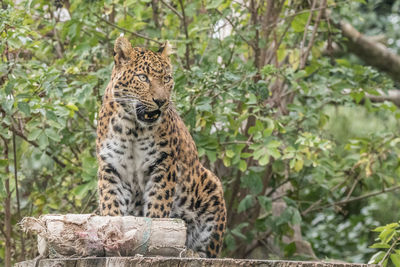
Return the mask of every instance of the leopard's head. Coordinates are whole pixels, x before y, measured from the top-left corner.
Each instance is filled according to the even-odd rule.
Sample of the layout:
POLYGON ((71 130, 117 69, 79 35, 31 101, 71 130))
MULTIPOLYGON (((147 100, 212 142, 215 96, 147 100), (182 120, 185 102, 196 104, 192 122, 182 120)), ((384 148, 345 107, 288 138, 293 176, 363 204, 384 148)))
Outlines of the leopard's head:
POLYGON ((152 51, 144 48, 132 47, 129 41, 124 37, 120 37, 115 41, 114 52, 114 60, 115 64, 112 73, 112 81, 113 85, 112 92, 114 100, 122 105, 122 106, 128 113, 136 115, 137 120, 143 123, 150 124, 156 123, 164 112, 167 110, 170 104, 170 97, 174 82, 172 76, 172 69, 169 57, 169 45, 167 41, 156 53, 152 51))

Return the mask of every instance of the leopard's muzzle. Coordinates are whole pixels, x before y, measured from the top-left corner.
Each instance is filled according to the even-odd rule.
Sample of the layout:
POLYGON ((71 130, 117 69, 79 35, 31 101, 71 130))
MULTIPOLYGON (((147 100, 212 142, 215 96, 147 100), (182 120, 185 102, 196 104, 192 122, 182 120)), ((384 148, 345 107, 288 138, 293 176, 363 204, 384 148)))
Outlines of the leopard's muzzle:
POLYGON ((158 109, 153 111, 147 111, 143 104, 138 104, 136 107, 136 109, 137 119, 143 122, 149 123, 153 123, 154 122, 160 117, 161 113, 162 112, 158 109))

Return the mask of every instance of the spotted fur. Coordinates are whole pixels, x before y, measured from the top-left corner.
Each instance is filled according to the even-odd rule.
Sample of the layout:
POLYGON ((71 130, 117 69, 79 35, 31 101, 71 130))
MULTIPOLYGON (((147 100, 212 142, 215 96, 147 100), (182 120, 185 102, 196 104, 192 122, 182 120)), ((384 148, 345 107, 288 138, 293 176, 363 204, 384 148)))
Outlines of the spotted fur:
POLYGON ((98 119, 96 148, 99 165, 98 174, 98 187, 101 215, 129 215, 159 218, 181 218, 187 223, 187 247, 195 251, 202 257, 216 257, 221 250, 226 221, 226 211, 222 186, 219 179, 199 162, 196 146, 182 120, 172 106, 170 100, 170 94, 173 87, 172 70, 168 54, 168 44, 163 45, 157 53, 143 48, 133 48, 127 39, 121 37, 116 40, 114 49, 115 53, 114 58, 115 63, 110 81, 106 89, 98 119))

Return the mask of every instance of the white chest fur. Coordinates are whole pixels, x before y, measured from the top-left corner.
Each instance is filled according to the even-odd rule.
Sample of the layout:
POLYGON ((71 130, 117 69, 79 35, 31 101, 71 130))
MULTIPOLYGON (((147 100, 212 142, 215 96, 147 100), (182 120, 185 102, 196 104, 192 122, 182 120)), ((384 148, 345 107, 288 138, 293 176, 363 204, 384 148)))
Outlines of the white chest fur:
POLYGON ((105 164, 109 164, 116 170, 120 177, 121 181, 129 185, 131 188, 139 186, 141 192, 144 192, 145 187, 149 177, 147 171, 149 167, 154 161, 154 156, 151 152, 155 144, 153 136, 148 132, 145 133, 141 132, 141 135, 132 133, 137 130, 132 122, 115 118, 112 122, 110 126, 106 137, 103 141, 99 153, 105 164))

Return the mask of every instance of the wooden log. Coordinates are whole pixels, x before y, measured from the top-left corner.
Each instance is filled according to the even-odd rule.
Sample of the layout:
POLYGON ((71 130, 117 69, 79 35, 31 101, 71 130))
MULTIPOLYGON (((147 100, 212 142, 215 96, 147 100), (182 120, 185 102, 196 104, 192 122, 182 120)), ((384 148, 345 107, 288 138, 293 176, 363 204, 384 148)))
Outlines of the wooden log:
MULTIPOLYGON (((160 257, 159 257, 111 257, 107 258, 88 258, 50 259, 44 259, 39 261, 37 267, 53 267, 57 266, 68 267, 109 267, 113 266, 124 267, 176 267, 198 267, 202 266, 229 267, 249 266, 260 267, 293 267, 297 266, 306 267, 372 267, 380 265, 366 264, 345 263, 339 262, 325 262, 315 261, 311 262, 299 261, 279 261, 257 260, 231 259, 215 259, 193 258, 160 257)), ((18 263, 14 267, 35 267, 36 261, 32 260, 18 263)))
POLYGON ((178 256, 186 250, 185 244, 186 240, 186 227, 184 222, 179 219, 162 219, 126 216, 98 216, 90 214, 68 214, 66 215, 44 215, 38 219, 30 217, 24 218, 21 223, 22 228, 26 231, 36 232, 38 235, 38 251, 42 257, 58 258, 62 257, 79 256, 132 256, 138 254, 149 256, 153 255, 172 256, 178 256))

